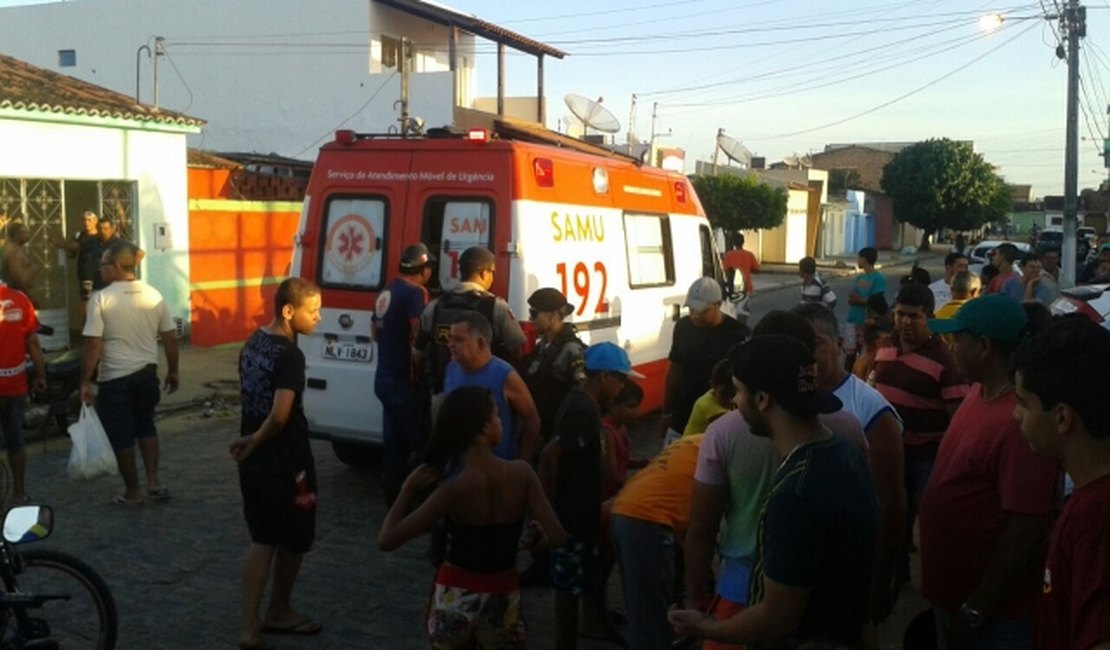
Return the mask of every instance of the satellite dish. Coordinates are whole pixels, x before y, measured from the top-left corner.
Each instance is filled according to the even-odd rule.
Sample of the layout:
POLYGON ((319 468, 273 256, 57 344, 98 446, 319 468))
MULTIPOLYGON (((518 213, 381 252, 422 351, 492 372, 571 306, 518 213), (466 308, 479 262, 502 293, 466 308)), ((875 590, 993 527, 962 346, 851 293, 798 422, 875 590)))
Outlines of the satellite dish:
POLYGON ((592 129, 604 133, 617 133, 621 128, 620 122, 610 111, 601 105, 602 97, 595 101, 576 94, 568 94, 563 98, 570 111, 583 125, 587 129, 592 129))
POLYGON ((725 154, 729 159, 736 162, 746 169, 750 169, 752 156, 752 152, 738 140, 721 132, 717 134, 717 145, 725 154))

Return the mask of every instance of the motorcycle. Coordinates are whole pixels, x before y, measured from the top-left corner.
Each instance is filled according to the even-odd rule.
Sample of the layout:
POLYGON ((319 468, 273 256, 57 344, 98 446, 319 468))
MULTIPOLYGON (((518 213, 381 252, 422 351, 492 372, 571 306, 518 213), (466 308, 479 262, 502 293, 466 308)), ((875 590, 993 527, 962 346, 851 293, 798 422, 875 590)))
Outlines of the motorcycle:
MULTIPOLYGON (((65 433, 70 423, 76 420, 80 412, 81 403, 79 396, 82 355, 81 349, 72 349, 46 361, 45 366, 47 383, 45 392, 31 395, 30 403, 25 414, 25 429, 39 428, 41 439, 45 440, 47 426, 53 420, 59 432, 65 433)), ((53 328, 40 324, 39 334, 53 335, 53 328)), ((26 364, 28 376, 33 376, 33 367, 28 357, 26 364)))
POLYGON ((45 539, 52 532, 54 520, 53 510, 44 504, 13 507, 4 517, 0 547, 0 579, 3 589, 0 593, 0 650, 53 650, 80 648, 111 650, 115 647, 118 624, 116 608, 111 592, 101 577, 86 563, 65 553, 50 549, 19 549, 24 544, 45 539))

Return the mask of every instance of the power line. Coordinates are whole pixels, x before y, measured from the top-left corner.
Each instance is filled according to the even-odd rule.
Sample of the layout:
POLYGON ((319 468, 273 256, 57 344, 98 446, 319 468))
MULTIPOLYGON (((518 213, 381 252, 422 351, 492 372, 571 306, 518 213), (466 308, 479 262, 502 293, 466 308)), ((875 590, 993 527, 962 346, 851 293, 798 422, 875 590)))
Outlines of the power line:
MULTIPOLYGON (((725 102, 734 103, 746 103, 760 100, 776 98, 836 85, 866 77, 910 64, 941 54, 961 48, 985 37, 978 35, 970 38, 962 37, 947 42, 953 44, 938 50, 929 51, 919 56, 904 60, 901 60, 845 77, 839 77, 816 84, 783 89, 773 89, 762 94, 733 96, 710 102, 673 103, 664 105, 668 108, 695 107, 715 107, 725 102)), ((818 78, 826 78, 829 73, 822 73, 818 78)))
POLYGON ((326 132, 299 152, 290 157, 297 158, 307 152, 331 135, 355 117, 369 106, 380 92, 381 92, 397 73, 394 71, 388 75, 362 106, 334 127, 326 132))
POLYGON ((1012 42, 1037 25, 1033 23, 1030 27, 1020 31, 1012 37, 974 58, 970 61, 955 68, 937 78, 910 91, 859 113, 815 127, 764 138, 748 138, 752 140, 761 140, 786 138, 813 132, 848 122, 888 107, 937 84, 955 75, 1012 42))

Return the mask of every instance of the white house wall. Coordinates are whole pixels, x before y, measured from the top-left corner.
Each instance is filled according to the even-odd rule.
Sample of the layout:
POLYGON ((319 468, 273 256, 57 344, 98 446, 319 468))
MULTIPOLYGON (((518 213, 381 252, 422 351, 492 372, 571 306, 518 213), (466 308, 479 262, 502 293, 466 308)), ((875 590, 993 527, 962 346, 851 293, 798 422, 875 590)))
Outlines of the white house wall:
POLYGON ((787 215, 785 220, 786 234, 785 263, 794 263, 806 256, 807 214, 809 191, 790 189, 788 193, 787 215))
MULTIPOLYGON (((189 137, 189 145, 209 150, 270 152, 307 159, 314 159, 316 150, 338 127, 380 133, 397 124, 399 85, 397 74, 370 74, 370 36, 395 30, 395 26, 371 26, 369 0, 329 0, 317 3, 300 0, 82 0, 82 1, 0 8, 0 52, 131 96, 135 94, 137 49, 144 44, 154 47, 154 36, 164 36, 166 53, 159 66, 159 106, 209 120, 202 134, 189 137), (58 67, 58 51, 76 50, 76 67, 58 67)), ((413 113, 425 118, 428 127, 449 123, 453 103, 450 90, 443 96, 442 72, 412 76, 413 113)), ((142 103, 152 103, 152 61, 143 54, 140 59, 142 103)))
POLYGON ((174 316, 188 321, 188 279, 189 275, 186 147, 185 134, 148 132, 123 129, 10 119, 0 119, 0 142, 4 143, 5 155, 0 156, 0 177, 94 181, 99 180, 124 180, 137 182, 137 244, 147 252, 142 267, 143 277, 163 294, 174 316), (157 223, 168 223, 175 247, 167 251, 155 250, 153 243, 153 229, 157 223))

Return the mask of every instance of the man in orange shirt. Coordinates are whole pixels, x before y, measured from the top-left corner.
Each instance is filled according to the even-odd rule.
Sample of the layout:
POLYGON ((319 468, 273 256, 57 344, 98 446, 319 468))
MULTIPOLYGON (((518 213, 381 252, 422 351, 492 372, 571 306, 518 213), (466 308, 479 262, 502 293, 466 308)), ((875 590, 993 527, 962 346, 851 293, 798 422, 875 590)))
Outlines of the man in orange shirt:
POLYGON ((674 601, 674 590, 677 552, 688 525, 698 453, 704 434, 685 436, 666 448, 645 467, 630 478, 614 501, 610 526, 618 561, 628 623, 629 647, 647 650, 658 649, 669 650, 674 635, 666 616, 667 611, 674 601))
POLYGON ((742 233, 735 233, 735 247, 726 253, 722 262, 726 275, 729 298, 736 306, 736 317, 739 322, 745 323, 750 313, 749 304, 750 296, 754 291, 751 274, 759 272, 759 262, 753 253, 744 249, 745 238, 742 233), (742 275, 742 284, 738 289, 735 284, 735 276, 738 269, 742 275))

